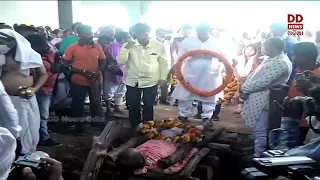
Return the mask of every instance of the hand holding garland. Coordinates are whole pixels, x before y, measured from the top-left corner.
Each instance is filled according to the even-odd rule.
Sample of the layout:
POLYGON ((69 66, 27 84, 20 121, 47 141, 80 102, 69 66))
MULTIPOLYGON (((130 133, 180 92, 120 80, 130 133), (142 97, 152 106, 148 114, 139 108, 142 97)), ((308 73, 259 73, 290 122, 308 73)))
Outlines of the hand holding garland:
POLYGON ((212 51, 206 50, 195 50, 187 52, 181 56, 175 66, 176 68, 176 72, 175 74, 180 83, 189 91, 200 96, 205 97, 210 97, 215 95, 222 91, 228 84, 232 77, 233 71, 233 69, 229 62, 225 57, 218 53, 212 51), (202 55, 207 55, 212 57, 217 58, 223 63, 225 67, 226 77, 226 81, 225 81, 217 88, 213 90, 209 91, 201 91, 193 87, 187 82, 185 80, 182 74, 182 67, 183 63, 188 57, 193 56, 202 55))

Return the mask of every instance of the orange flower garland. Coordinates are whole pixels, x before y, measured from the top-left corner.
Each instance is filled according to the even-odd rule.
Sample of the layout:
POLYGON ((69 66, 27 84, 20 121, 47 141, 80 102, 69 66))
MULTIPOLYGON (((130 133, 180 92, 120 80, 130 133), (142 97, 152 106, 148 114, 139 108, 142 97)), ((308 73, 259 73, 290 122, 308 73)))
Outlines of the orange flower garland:
POLYGON ((226 88, 224 90, 224 98, 222 99, 218 99, 220 100, 216 103, 222 103, 232 99, 237 91, 238 91, 239 87, 239 85, 238 81, 235 76, 232 76, 231 80, 228 84, 226 88))
POLYGON ((233 69, 231 65, 227 59, 225 57, 218 53, 212 51, 206 50, 195 50, 187 52, 180 57, 176 65, 176 74, 175 74, 180 83, 189 91, 200 96, 205 97, 210 97, 217 94, 223 90, 228 84, 232 77, 233 73, 233 69), (226 73, 226 81, 225 81, 218 87, 217 88, 210 91, 201 91, 195 88, 187 82, 185 81, 183 76, 182 73, 182 66, 185 59, 191 56, 198 55, 200 54, 209 55, 215 58, 217 58, 224 64, 226 73))
POLYGON ((142 123, 139 124, 140 130, 141 133, 145 135, 149 138, 151 139, 164 140, 170 141, 174 143, 189 143, 201 141, 201 130, 198 128, 187 124, 183 124, 181 121, 177 120, 159 120, 155 121, 149 121, 142 123), (168 137, 158 132, 155 128, 158 128, 156 127, 161 127, 166 129, 170 129, 176 127, 183 129, 186 133, 185 134, 180 136, 168 137))

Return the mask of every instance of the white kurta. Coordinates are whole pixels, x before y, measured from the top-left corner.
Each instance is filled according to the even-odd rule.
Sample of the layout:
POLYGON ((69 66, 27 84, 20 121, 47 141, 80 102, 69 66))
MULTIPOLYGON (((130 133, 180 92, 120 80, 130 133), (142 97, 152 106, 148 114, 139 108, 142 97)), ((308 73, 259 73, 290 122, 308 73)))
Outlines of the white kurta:
POLYGON ((13 164, 15 156, 16 145, 16 141, 14 136, 10 133, 10 131, 5 128, 1 127, 0 128, 0 180, 6 180, 10 172, 12 164, 13 164))
POLYGON ((21 129, 21 127, 19 124, 19 118, 18 113, 13 104, 9 96, 6 92, 4 87, 1 81, 0 82, 0 126, 9 130, 14 137, 17 138, 19 137, 21 129))
POLYGON ((166 53, 168 62, 168 67, 170 70, 172 66, 171 57, 170 42, 166 40, 163 42, 163 44, 165 48, 166 53))
POLYGON ((257 119, 258 119, 264 107, 267 111, 269 100, 269 88, 274 85, 278 85, 286 83, 289 78, 292 71, 292 64, 286 54, 282 54, 276 57, 264 60, 257 68, 254 72, 249 75, 244 83, 241 88, 242 92, 248 96, 244 103, 244 108, 243 113, 246 124, 250 127, 254 127, 257 119))
MULTIPOLYGON (((221 72, 221 63, 217 58, 207 59, 200 56, 198 57, 191 57, 186 60, 183 66, 183 74, 185 81, 189 83, 195 88, 202 91, 210 91, 216 88, 222 84, 223 78, 221 72)), ((220 44, 218 40, 212 37, 211 37, 206 41, 204 43, 199 40, 198 37, 189 37, 183 41, 180 49, 179 50, 179 56, 180 56, 189 51, 196 50, 200 50, 200 49, 213 51, 221 53, 219 46, 220 44)), ((202 97, 196 94, 190 92, 182 86, 179 82, 172 95, 173 99, 184 100, 195 100, 212 103, 216 103, 219 97, 223 96, 223 92, 218 95, 220 96, 202 97)))

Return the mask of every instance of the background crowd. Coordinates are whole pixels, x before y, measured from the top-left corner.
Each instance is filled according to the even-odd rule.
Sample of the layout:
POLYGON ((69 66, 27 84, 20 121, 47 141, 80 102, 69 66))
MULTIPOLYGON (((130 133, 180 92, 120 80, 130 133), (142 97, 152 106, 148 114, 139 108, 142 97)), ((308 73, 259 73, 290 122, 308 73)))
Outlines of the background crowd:
MULTIPOLYGON (((17 141, 13 143, 18 155, 35 151, 38 144, 51 146, 61 144, 51 139, 47 124, 50 113, 50 107, 56 104, 56 99, 72 98, 70 117, 79 118, 84 117, 84 104, 90 102, 91 117, 106 117, 102 109, 101 100, 106 107, 108 116, 117 113, 122 113, 121 105, 125 100, 129 113, 129 117, 133 130, 142 121, 153 120, 153 107, 159 96, 160 103, 167 105, 180 103, 169 98, 175 86, 174 66, 178 58, 181 46, 185 39, 192 36, 194 28, 188 25, 181 26, 179 37, 170 37, 167 30, 160 28, 156 30, 155 39, 151 38, 151 28, 146 24, 140 22, 126 31, 115 27, 111 25, 102 27, 95 34, 90 26, 77 22, 69 29, 57 29, 53 30, 49 27, 38 27, 16 24, 12 27, 4 23, 0 23, 0 44, 1 84, 0 88, 2 96, 3 114, 7 121, 1 119, 1 125, 4 131, 10 130, 3 135, 17 141), (62 87, 58 82, 64 82, 62 87)), ((270 26, 270 33, 264 33, 258 38, 251 38, 245 33, 239 39, 222 39, 218 30, 202 24, 196 27, 197 38, 210 37, 220 38, 221 44, 221 49, 231 49, 224 51, 234 69, 234 74, 240 86, 237 92, 233 97, 239 105, 238 113, 243 113, 247 125, 253 128, 256 141, 256 157, 266 150, 268 110, 269 87, 286 83, 290 86, 288 96, 293 97, 301 95, 307 95, 309 89, 312 85, 309 81, 295 79, 296 72, 310 71, 319 76, 318 53, 320 38, 320 33, 316 33, 314 42, 312 32, 306 33, 305 42, 297 43, 295 38, 287 35, 286 25, 277 23, 270 26)), ((206 119, 219 120, 219 114, 222 103, 217 103, 206 119)), ((58 169, 52 171, 55 176, 61 178, 61 164, 51 159, 44 159, 58 169)), ((86 134, 85 123, 75 123, 75 132, 79 135, 86 134)), ((198 112, 194 117, 201 118, 204 106, 199 100, 198 105, 198 112)), ((308 130, 306 124, 301 121, 300 133, 303 138, 308 130)), ((180 112, 179 120, 187 120, 183 117, 180 112)), ((219 94, 219 98, 223 98, 223 94, 219 94)))

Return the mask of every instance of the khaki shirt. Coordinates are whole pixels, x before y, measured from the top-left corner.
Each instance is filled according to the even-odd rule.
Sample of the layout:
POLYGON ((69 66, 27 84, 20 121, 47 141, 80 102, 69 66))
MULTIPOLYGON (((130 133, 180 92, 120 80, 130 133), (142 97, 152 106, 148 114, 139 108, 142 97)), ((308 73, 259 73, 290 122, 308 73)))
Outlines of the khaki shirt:
POLYGON ((138 88, 145 88, 155 86, 159 80, 166 80, 168 72, 169 72, 167 56, 165 50, 164 45, 155 40, 150 40, 148 46, 144 47, 137 42, 131 48, 127 49, 125 47, 127 43, 123 44, 122 49, 121 47, 120 53, 117 59, 119 64, 125 64, 125 84, 129 86, 134 87, 138 84, 138 88))

